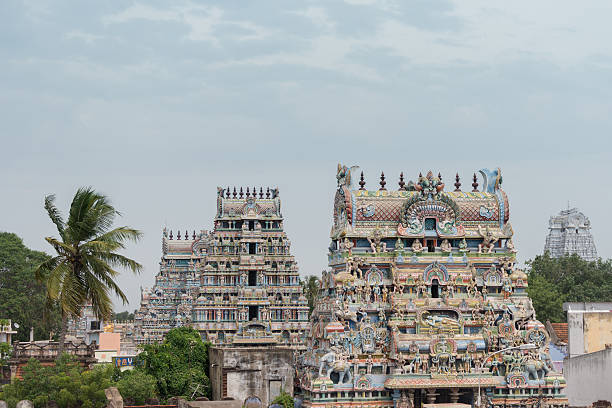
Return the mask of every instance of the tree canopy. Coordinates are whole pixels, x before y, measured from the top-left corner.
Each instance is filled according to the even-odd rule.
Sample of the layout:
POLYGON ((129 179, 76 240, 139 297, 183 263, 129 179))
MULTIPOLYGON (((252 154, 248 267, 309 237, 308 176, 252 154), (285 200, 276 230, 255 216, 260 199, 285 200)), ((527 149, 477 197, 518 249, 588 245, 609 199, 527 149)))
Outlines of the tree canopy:
POLYGON ((302 288, 304 292, 304 295, 308 301, 309 310, 309 314, 312 313, 317 298, 320 290, 320 279, 312 274, 301 281, 302 288))
POLYGON ((563 302, 612 302, 612 260, 604 261, 600 260, 591 262, 584 260, 577 255, 570 255, 558 258, 552 258, 547 252, 526 263, 528 267, 529 282, 528 293, 532 300, 539 321, 565 322, 566 318, 562 308, 563 302))
POLYGON ((208 352, 210 343, 203 342, 197 330, 187 327, 181 327, 170 330, 166 335, 162 343, 144 345, 143 350, 137 357, 137 369, 142 370, 156 379, 158 395, 163 399, 175 396, 196 397, 211 397, 210 382, 208 377, 209 367, 209 359, 208 352))
POLYGON ((48 338, 50 332, 59 333, 61 320, 57 309, 52 309, 43 315, 46 297, 44 284, 37 282, 34 278, 34 271, 38 265, 50 258, 47 254, 27 248, 20 237, 13 233, 5 232, 0 232, 0 318, 10 319, 19 325, 17 332, 13 339, 17 341, 28 341, 30 328, 34 326, 34 334, 36 339, 43 339, 48 338))
POLYGON ((23 378, 3 387, 0 391, 0 400, 5 400, 10 408, 14 408, 18 401, 26 399, 32 401, 36 408, 43 408, 52 405, 53 400, 59 408, 103 408, 107 403, 104 391, 107 387, 115 386, 119 389, 124 400, 129 404, 143 404, 148 400, 156 399, 155 379, 148 374, 135 370, 120 372, 110 364, 97 365, 91 370, 85 370, 76 363, 73 356, 64 354, 57 360, 55 365, 43 366, 37 359, 30 359, 23 372, 23 378))

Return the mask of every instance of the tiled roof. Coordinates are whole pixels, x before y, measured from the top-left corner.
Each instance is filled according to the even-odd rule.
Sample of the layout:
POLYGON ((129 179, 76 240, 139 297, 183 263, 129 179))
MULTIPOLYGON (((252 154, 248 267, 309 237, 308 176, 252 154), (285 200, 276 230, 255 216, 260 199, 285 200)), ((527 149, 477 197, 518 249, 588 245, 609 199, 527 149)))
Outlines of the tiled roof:
POLYGON ((557 336, 560 341, 567 343, 568 341, 568 324, 566 323, 551 323, 551 325, 557 336))

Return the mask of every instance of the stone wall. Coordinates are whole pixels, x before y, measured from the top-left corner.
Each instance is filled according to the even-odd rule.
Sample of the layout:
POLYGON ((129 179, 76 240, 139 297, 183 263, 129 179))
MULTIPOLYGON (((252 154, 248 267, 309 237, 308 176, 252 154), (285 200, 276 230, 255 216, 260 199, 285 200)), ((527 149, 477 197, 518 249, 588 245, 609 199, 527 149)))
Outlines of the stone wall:
POLYGON ((576 407, 589 406, 594 402, 598 400, 605 400, 612 401, 612 347, 607 349, 575 357, 569 358, 564 361, 564 373, 567 383, 566 393, 568 397, 570 405, 576 407))
POLYGON ((210 352, 210 377, 214 400, 219 400, 225 397, 230 397, 243 402, 248 396, 258 396, 266 407, 283 389, 293 396, 294 373, 293 350, 287 347, 270 346, 272 347, 235 347, 229 348, 211 347, 210 352))
POLYGON ((564 311, 567 311, 568 325, 568 352, 570 357, 573 357, 605 349, 607 344, 612 344, 612 303, 591 303, 569 302, 563 305, 564 311))

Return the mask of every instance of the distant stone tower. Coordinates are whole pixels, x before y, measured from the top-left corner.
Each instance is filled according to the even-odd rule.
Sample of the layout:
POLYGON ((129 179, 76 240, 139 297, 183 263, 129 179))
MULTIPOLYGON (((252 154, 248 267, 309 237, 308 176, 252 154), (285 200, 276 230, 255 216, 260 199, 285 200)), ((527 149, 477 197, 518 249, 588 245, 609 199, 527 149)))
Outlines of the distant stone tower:
POLYGON ((591 227, 589 219, 575 208, 571 209, 563 210, 556 216, 551 216, 549 223, 549 233, 546 239, 545 251, 549 251, 551 257, 555 258, 570 254, 576 254, 588 261, 593 261, 597 259, 597 254, 595 244, 590 229, 591 227))

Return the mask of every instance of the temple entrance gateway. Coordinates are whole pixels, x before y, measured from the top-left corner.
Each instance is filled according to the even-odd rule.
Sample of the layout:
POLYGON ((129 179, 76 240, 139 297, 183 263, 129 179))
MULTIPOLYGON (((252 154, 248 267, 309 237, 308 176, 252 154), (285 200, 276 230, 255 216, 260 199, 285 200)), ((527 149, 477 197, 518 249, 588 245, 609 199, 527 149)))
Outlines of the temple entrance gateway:
POLYGON ((431 297, 434 298, 439 298, 439 284, 438 279, 434 279, 432 280, 431 289, 431 297))
POLYGON ((529 390, 542 390, 550 407, 565 408, 569 405, 563 393, 565 383, 562 374, 553 372, 546 346, 548 338, 542 323, 536 320, 526 292, 528 276, 515 267, 516 257, 512 241, 513 231, 509 218, 509 201, 501 186, 501 171, 482 169, 484 184, 481 192, 475 174, 468 191, 462 191, 459 175, 455 176, 454 189, 445 189, 441 175, 420 173, 416 181, 404 180, 402 173, 396 188, 381 175, 380 185, 367 190, 363 174, 352 174, 349 166, 339 166, 328 253, 329 269, 323 272, 319 294, 311 317, 312 327, 303 364, 298 364, 298 380, 303 391, 305 406, 312 408, 367 406, 381 408, 470 408, 477 388, 482 389, 483 404, 494 408, 531 406, 529 390), (503 283, 504 293, 498 293, 503 283))

